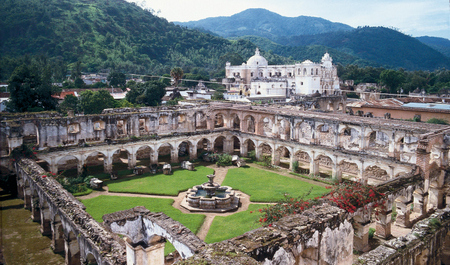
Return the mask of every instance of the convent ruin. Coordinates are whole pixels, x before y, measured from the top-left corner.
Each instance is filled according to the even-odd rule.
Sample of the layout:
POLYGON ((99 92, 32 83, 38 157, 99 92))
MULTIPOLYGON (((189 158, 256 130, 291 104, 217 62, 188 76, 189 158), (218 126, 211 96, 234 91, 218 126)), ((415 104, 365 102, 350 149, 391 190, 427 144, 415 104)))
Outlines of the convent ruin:
MULTIPOLYGON (((353 264, 353 250, 364 252, 356 264, 450 264, 450 210, 446 206, 446 196, 450 131, 449 126, 368 117, 352 116, 344 113, 345 106, 335 106, 326 111, 306 111, 297 106, 254 106, 241 104, 212 103, 192 106, 105 110, 102 114, 64 117, 56 113, 16 114, 1 115, 0 138, 3 169, 13 170, 17 178, 18 197, 24 200, 26 209, 30 209, 34 220, 40 222, 42 234, 52 237, 52 247, 56 252, 65 251, 66 264, 164 264, 163 239, 171 242, 184 260, 180 264, 353 264), (206 244, 181 224, 160 213, 152 213, 142 207, 105 215, 103 224, 98 223, 85 211, 85 207, 53 178, 41 178, 42 174, 72 168, 82 169, 83 165, 103 165, 104 172, 112 172, 114 162, 122 155, 126 155, 130 169, 136 165, 136 159, 148 158, 151 164, 156 163, 164 156, 169 157, 171 162, 178 162, 180 149, 194 159, 203 151, 238 152, 242 157, 254 150, 257 158, 268 154, 276 166, 286 160, 291 169, 296 162, 313 176, 327 171, 333 180, 352 175, 354 180, 378 186, 386 195, 386 210, 378 215, 376 232, 379 237, 390 239, 392 206, 397 206, 396 225, 414 228, 407 236, 392 239, 368 253, 368 229, 374 209, 372 205, 367 205, 351 214, 326 202, 299 215, 288 216, 268 227, 259 228, 232 239, 212 244, 206 244), (39 163, 29 159, 10 161, 7 154, 24 142, 39 146, 37 154, 39 163), (412 212, 420 217, 416 220, 411 219, 412 212), (121 239, 116 233, 126 235, 126 240, 121 239)), ((334 103, 322 97, 325 105, 334 103)))

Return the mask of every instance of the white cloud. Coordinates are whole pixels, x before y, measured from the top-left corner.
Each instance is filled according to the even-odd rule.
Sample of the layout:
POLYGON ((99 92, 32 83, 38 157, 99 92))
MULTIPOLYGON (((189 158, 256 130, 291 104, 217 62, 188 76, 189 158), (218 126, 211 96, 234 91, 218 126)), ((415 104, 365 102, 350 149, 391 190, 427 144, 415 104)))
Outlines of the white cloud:
POLYGON ((301 15, 321 17, 331 21, 344 23, 354 27, 361 26, 378 26, 395 27, 403 32, 414 36, 431 35, 450 38, 450 3, 445 0, 380 0, 376 1, 362 0, 323 0, 317 1, 305 0, 220 0, 128 0, 140 3, 157 11, 161 11, 159 15, 170 21, 189 21, 218 16, 230 16, 249 8, 264 8, 284 16, 296 17, 301 15))

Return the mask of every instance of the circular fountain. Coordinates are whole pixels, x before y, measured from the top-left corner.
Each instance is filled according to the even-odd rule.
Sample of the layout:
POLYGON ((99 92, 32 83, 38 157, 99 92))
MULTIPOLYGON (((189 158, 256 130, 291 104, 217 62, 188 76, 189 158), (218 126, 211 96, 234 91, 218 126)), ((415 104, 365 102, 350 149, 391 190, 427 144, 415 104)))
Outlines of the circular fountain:
POLYGON ((239 207, 239 198, 232 189, 231 187, 226 186, 222 186, 214 182, 215 174, 210 174, 212 175, 207 175, 209 181, 204 183, 200 185, 195 186, 187 191, 186 197, 181 204, 182 206, 190 211, 213 212, 224 212, 228 211, 235 210, 239 207))

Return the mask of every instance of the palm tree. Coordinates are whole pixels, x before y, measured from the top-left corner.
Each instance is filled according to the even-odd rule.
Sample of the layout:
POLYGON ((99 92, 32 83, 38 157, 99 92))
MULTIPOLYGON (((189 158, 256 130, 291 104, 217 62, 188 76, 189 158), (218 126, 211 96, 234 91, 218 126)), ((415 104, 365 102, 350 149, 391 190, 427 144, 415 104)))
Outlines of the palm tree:
POLYGON ((174 81, 175 86, 177 87, 184 74, 183 69, 179 67, 176 67, 171 70, 170 74, 174 81))

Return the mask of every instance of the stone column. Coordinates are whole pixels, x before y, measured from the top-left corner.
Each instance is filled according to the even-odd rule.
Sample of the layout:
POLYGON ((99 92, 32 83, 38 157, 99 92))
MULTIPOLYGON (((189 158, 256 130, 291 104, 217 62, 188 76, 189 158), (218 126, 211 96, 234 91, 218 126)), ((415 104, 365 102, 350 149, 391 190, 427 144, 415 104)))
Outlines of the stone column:
POLYGON ((178 149, 174 149, 172 150, 171 151, 171 163, 177 163, 179 162, 178 157, 178 149))
POLYGON ((58 171, 58 165, 56 159, 57 158, 51 158, 50 167, 50 172, 55 173, 59 172, 58 171))
POLYGON ((77 173, 80 174, 82 173, 83 167, 85 163, 85 159, 83 158, 82 158, 78 160, 77 169, 77 173))
POLYGON ((24 190, 24 208, 30 210, 31 210, 32 206, 31 199, 31 191, 30 187, 25 187, 24 190))
POLYGON ((48 206, 41 206, 40 215, 41 224, 40 229, 41 233, 43 236, 47 236, 51 235, 50 213, 48 206))
POLYGON ((150 158, 150 162, 151 166, 153 164, 157 164, 158 162, 158 153, 157 151, 153 151, 152 153, 151 151, 150 158))
POLYGON ((107 156, 104 156, 104 172, 107 173, 112 173, 113 168, 112 155, 108 154, 107 156))
MULTIPOLYGON (((342 178, 342 172, 339 166, 335 163, 333 163, 332 168, 332 179, 335 180, 339 180, 339 182, 342 178)), ((337 157, 336 160, 334 161, 337 161, 337 157)))
POLYGON ((370 249, 368 241, 369 241, 369 231, 370 221, 365 223, 360 223, 355 221, 353 225, 354 231, 353 247, 358 251, 365 252, 369 250, 370 249))
POLYGON ((379 210, 377 215, 376 216, 376 235, 382 238, 387 239, 391 236, 391 227, 392 221, 391 223, 392 211, 392 205, 393 204, 388 201, 383 205, 383 209, 379 210))
MULTIPOLYGON (((19 175, 18 174, 17 182, 17 197, 20 199, 24 200, 24 184, 23 177, 19 175)), ((19 174, 21 173, 17 173, 19 174)))
POLYGON ((415 213, 419 213, 421 217, 427 214, 428 194, 427 192, 424 193, 420 190, 415 190, 413 194, 414 200, 414 206, 413 210, 415 213))
POLYGON ((272 164, 278 166, 280 163, 280 153, 275 150, 272 150, 272 164))
POLYGON ((65 239, 64 241, 65 255, 65 265, 77 265, 81 264, 80 253, 80 249, 78 244, 77 239, 65 239))
POLYGON ((243 142, 242 144, 241 142, 240 149, 240 156, 243 157, 247 157, 248 155, 248 142, 246 145, 245 142, 243 142))
POLYGON ((134 152, 134 149, 132 153, 128 153, 128 169, 134 169, 134 168, 136 165, 136 157, 137 155, 135 151, 134 152))
POLYGON ((136 245, 131 243, 129 239, 125 239, 126 247, 127 265, 133 265, 137 264, 142 265, 164 265, 164 246, 165 246, 164 242, 157 242, 150 245, 144 248, 142 245, 136 245))
POLYGON ((63 233, 62 224, 59 220, 58 222, 51 222, 52 239, 51 246, 53 252, 58 253, 63 252, 64 250, 64 240, 63 233))
POLYGON ((289 170, 291 171, 295 170, 294 169, 293 165, 296 160, 295 155, 293 154, 291 154, 290 159, 289 170))
POLYGON ((428 209, 441 209, 445 208, 444 197, 444 189, 441 187, 437 187, 433 185, 431 185, 429 189, 429 196, 428 205, 428 209))
POLYGON ((388 156, 391 157, 395 157, 396 150, 395 149, 395 134, 396 133, 392 132, 392 137, 390 137, 388 149, 388 156))
POLYGON ((410 217, 411 209, 412 202, 403 202, 400 200, 396 199, 396 209, 397 213, 396 220, 396 225, 401 227, 405 227, 407 228, 411 227, 410 217))
POLYGON ((197 150, 196 146, 190 145, 189 148, 189 156, 191 160, 197 159, 198 153, 197 155, 197 150))
POLYGON ((223 151, 224 153, 233 154, 233 146, 234 144, 233 140, 224 139, 223 142, 223 151))
POLYGON ((41 220, 40 217, 40 208, 39 201, 38 197, 33 197, 31 200, 31 218, 33 222, 39 222, 41 220))
POLYGON ((320 174, 319 169, 320 169, 319 164, 319 162, 312 158, 310 160, 310 175, 318 175, 320 174))

